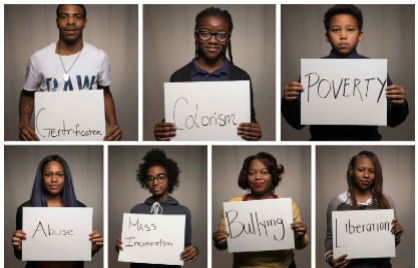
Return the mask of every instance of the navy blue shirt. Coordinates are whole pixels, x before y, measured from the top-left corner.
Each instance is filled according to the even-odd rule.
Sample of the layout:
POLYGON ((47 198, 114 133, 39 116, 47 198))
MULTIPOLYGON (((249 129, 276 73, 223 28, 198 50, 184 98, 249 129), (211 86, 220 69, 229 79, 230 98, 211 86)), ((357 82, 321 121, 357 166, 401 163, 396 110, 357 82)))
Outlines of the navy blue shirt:
MULTIPOLYGON (((310 125, 311 140, 327 140, 331 141, 344 140, 381 140, 381 135, 378 131, 378 126, 337 125, 310 125)), ((301 129, 305 126, 301 124, 301 115, 300 108, 301 104, 300 95, 296 101, 288 101, 282 98, 281 107, 282 114, 288 123, 295 129, 301 129)), ((405 99, 404 105, 395 106, 388 98, 387 105, 387 126, 394 127, 402 123, 406 118, 409 112, 408 105, 405 99)), ((360 55, 355 51, 346 58, 355 59, 367 59, 367 57, 360 55)), ((336 59, 337 58, 342 58, 332 50, 331 50, 330 54, 322 58, 336 59)), ((387 86, 392 85, 392 82, 388 74, 387 81, 387 86)))
POLYGON ((197 61, 195 58, 192 62, 193 67, 191 70, 191 81, 225 81, 229 80, 230 68, 231 62, 227 59, 225 59, 224 63, 221 67, 214 71, 214 72, 210 73, 207 71, 202 69, 198 66, 197 61))

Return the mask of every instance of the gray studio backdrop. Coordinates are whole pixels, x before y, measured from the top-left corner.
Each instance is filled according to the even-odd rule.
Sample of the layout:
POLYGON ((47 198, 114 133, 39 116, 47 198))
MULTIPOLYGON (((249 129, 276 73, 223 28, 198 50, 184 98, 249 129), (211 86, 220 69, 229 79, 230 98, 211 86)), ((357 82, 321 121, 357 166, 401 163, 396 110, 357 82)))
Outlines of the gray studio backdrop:
POLYGON ((185 263, 185 267, 207 267, 207 156, 206 147, 200 146, 161 146, 157 147, 145 146, 109 146, 109 153, 108 163, 109 173, 109 243, 109 267, 129 267, 129 263, 117 262, 117 254, 114 248, 116 239, 121 237, 122 219, 123 213, 129 213, 132 207, 139 203, 142 203, 151 195, 149 191, 141 188, 139 183, 136 179, 136 173, 139 164, 148 151, 154 148, 162 149, 167 156, 177 162, 181 171, 179 178, 179 187, 173 191, 172 196, 179 201, 179 203, 189 208, 191 212, 192 224, 192 244, 198 248, 200 254, 198 260, 193 263, 185 263))
MULTIPOLYGON (((211 5, 144 5, 143 9, 144 27, 144 51, 143 76, 144 82, 143 87, 144 93, 143 100, 143 134, 144 140, 154 140, 153 131, 153 125, 164 117, 164 98, 163 83, 168 82, 171 74, 191 61, 195 54, 194 37, 195 15, 211 5)), ((263 131, 263 140, 275 140, 275 5, 216 5, 216 7, 228 10, 232 16, 234 27, 231 41, 234 64, 245 70, 251 76, 254 94, 254 103, 257 119, 263 131)))
MULTIPOLYGON (((14 257, 11 239, 16 227, 16 211, 19 206, 30 199, 37 168, 41 159, 48 155, 57 154, 63 157, 66 161, 71 171, 76 196, 78 200, 87 206, 93 208, 93 229, 101 232, 106 242, 107 237, 104 233, 103 224, 103 150, 101 146, 5 146, 4 153, 4 198, 5 202, 4 207, 4 267, 25 267, 25 262, 19 261, 14 257)), ((103 248, 93 257, 91 262, 85 262, 85 268, 96 268, 103 267, 103 248)))
MULTIPOLYGON (((113 95, 118 122, 123 132, 123 140, 138 140, 138 18, 137 5, 86 5, 87 13, 87 23, 82 40, 104 50, 108 54, 111 64, 111 83, 110 88, 113 95)), ((18 112, 19 96, 24 83, 26 67, 30 56, 35 52, 58 40, 58 30, 56 26, 56 5, 5 5, 4 47, 5 55, 4 75, 5 131, 5 140, 18 140, 18 112)))
MULTIPOLYGON (((221 216, 223 212, 223 202, 227 201, 231 198, 240 196, 246 193, 244 190, 240 189, 237 182, 239 173, 245 158, 261 151, 267 152, 273 155, 276 159, 278 164, 284 165, 284 175, 282 180, 276 189, 276 194, 291 197, 300 210, 303 222, 308 227, 308 235, 311 240, 311 218, 310 211, 311 205, 310 201, 311 177, 311 155, 310 147, 306 146, 214 146, 212 152, 212 232, 216 231, 221 216)), ((227 250, 221 251, 212 246, 212 259, 213 267, 232 267, 232 254, 227 253, 227 250)), ((310 267, 310 260, 311 242, 308 246, 301 250, 295 250, 295 261, 298 267, 310 267)))
MULTIPOLYGON (((363 150, 368 150, 374 152, 378 157, 382 166, 383 172, 383 193, 389 196, 393 201, 397 218, 404 229, 400 244, 396 248, 396 253, 397 257, 392 259, 392 264, 394 268, 413 267, 414 263, 415 242, 414 241, 415 234, 414 221, 414 179, 415 175, 414 164, 414 147, 409 146, 318 146, 316 150, 316 261, 317 267, 330 267, 324 260, 325 252, 324 245, 326 230, 326 213, 329 202, 337 195, 347 190, 346 174, 348 165, 351 157, 363 150)), ((365 245, 365 248, 373 246, 373 242, 369 245, 365 245)))
MULTIPOLYGON (((414 136, 415 106, 415 86, 414 75, 415 71, 414 64, 415 55, 414 30, 414 5, 358 5, 363 14, 363 38, 358 47, 358 53, 371 58, 388 58, 388 72, 394 84, 402 85, 405 89, 410 112, 405 122, 396 128, 384 127, 378 127, 383 140, 413 140, 414 136)), ((281 43, 281 96, 283 96, 284 85, 288 82, 297 80, 300 75, 300 58, 320 58, 329 54, 331 47, 325 38, 325 28, 323 24, 323 16, 331 5, 281 5, 281 43)), ((309 125, 301 130, 293 129, 281 115, 281 134, 282 140, 306 140, 310 138, 309 125)))

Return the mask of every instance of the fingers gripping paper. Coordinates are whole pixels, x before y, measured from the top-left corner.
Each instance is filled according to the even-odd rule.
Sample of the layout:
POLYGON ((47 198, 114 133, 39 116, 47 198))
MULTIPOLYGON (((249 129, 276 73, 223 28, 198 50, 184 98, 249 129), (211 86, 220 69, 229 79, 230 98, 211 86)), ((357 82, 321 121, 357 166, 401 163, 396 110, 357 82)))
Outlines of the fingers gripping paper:
POLYGON ((237 252, 260 251, 271 250, 292 249, 295 247, 294 242, 294 233, 290 226, 293 221, 291 198, 281 198, 279 199, 274 199, 254 201, 232 202, 224 202, 224 209, 225 225, 229 234, 227 238, 228 248, 228 252, 237 252))
POLYGON ((22 260, 35 261, 90 261, 92 252, 91 243, 89 239, 89 235, 92 230, 92 218, 93 208, 75 208, 71 207, 59 208, 27 207, 23 207, 23 229, 26 233, 26 238, 22 243, 22 260))
POLYGON ((183 265, 183 261, 180 260, 180 254, 184 251, 185 221, 185 215, 162 215, 134 214, 124 213, 123 218, 121 239, 123 244, 123 249, 119 253, 118 260, 125 262, 176 265, 183 265))
POLYGON ((186 82, 164 83, 165 113, 165 118, 166 122, 175 122, 177 128, 176 136, 171 140, 242 140, 237 134, 237 128, 240 123, 251 122, 250 105, 250 86, 249 81, 215 81, 211 82, 186 82))
POLYGON ((387 82, 387 59, 301 59, 301 80, 304 90, 301 96, 301 124, 306 125, 387 125, 387 103, 385 89, 387 82))

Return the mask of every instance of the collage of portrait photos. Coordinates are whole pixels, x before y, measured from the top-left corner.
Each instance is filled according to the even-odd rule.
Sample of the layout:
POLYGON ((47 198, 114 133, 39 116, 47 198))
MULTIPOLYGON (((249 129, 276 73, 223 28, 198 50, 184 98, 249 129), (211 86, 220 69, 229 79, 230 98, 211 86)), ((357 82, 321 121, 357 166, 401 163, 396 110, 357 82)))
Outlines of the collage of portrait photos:
POLYGON ((2 70, 0 77, 3 128, 0 132, 0 192, 2 203, 0 268, 170 268, 404 268, 416 268, 416 184, 415 77, 416 1, 348 1, 244 0, 216 1, 169 0, 81 1, 74 3, 58 1, 5 1, 1 3, 2 70))

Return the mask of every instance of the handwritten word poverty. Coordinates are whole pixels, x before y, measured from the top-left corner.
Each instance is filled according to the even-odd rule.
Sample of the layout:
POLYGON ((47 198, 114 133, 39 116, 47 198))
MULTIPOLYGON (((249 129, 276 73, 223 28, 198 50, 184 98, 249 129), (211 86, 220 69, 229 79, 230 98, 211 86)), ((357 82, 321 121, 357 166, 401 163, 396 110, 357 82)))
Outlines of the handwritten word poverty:
POLYGON ((321 77, 318 73, 311 72, 304 75, 308 82, 307 91, 307 101, 309 102, 312 94, 323 99, 332 99, 352 97, 364 101, 369 97, 369 88, 379 88, 379 93, 375 100, 378 103, 381 99, 386 83, 387 78, 383 79, 378 77, 374 77, 363 79, 352 77, 342 77, 339 79, 329 79, 325 77, 321 77))

